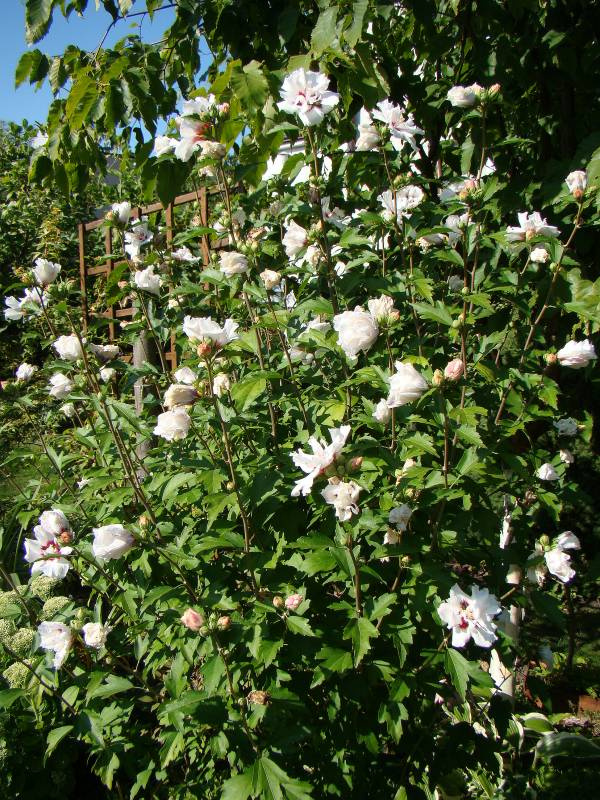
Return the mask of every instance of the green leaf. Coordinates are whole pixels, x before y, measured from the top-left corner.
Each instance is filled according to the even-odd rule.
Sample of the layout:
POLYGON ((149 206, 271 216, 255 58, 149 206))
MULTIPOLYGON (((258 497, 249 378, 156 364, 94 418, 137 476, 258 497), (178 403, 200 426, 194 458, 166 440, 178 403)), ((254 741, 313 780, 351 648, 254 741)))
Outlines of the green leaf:
POLYGON ((178 195, 189 172, 189 165, 176 159, 160 161, 156 167, 156 192, 163 206, 165 207, 178 195))
POLYGON ((126 678, 114 675, 109 675, 104 683, 95 688, 90 692, 89 690, 86 699, 88 700, 99 697, 104 698, 110 697, 116 694, 124 692, 129 690, 135 688, 134 684, 126 678))
POLYGON ((265 378, 251 374, 238 383, 234 384, 231 390, 232 396, 239 410, 243 411, 253 404, 255 400, 265 392, 267 384, 265 378))
POLYGON ((44 758, 45 761, 51 754, 62 740, 66 736, 74 729, 74 725, 67 725, 52 730, 48 733, 47 740, 47 746, 44 758))
POLYGON ((42 55, 39 50, 27 51, 19 58, 15 72, 15 87, 19 87, 28 77, 36 58, 42 55))
POLYGON ((374 621, 391 613, 391 607, 397 602, 397 595, 394 593, 387 593, 378 597, 370 604, 371 606, 370 611, 368 611, 368 616, 370 620, 374 621))
POLYGON ((564 613, 561 608, 561 604, 559 599, 543 591, 536 590, 531 593, 531 600, 536 612, 545 617, 562 630, 566 624, 566 618, 564 613))
POLYGON ((482 446, 483 442, 479 434, 475 428, 465 425, 457 427, 456 432, 457 438, 461 441, 469 445, 482 446))
POLYGON ((469 679, 470 664, 458 651, 453 648, 448 648, 445 657, 445 668, 451 679, 452 683, 462 700, 464 700, 469 679))
POLYGON ((16 688, 14 689, 9 689, 0 691, 0 708, 9 708, 17 699, 26 695, 25 690, 16 688))
POLYGON ((253 767, 244 772, 230 778, 223 784, 223 788, 221 796, 221 800, 247 800, 253 793, 253 767))
POLYGON ((202 673, 204 680, 204 690, 208 696, 215 693, 225 673, 225 669, 223 661, 220 655, 216 654, 206 661, 202 668, 202 673))
POLYGON ((565 757, 571 759, 600 759, 600 745, 596 742, 574 733, 563 732, 559 733, 550 733, 546 734, 538 741, 535 751, 536 758, 542 758, 546 760, 551 760, 557 757, 565 757))
POLYGON ((279 766, 264 754, 252 767, 252 775, 253 783, 252 790, 254 795, 259 795, 266 800, 283 800, 284 796, 282 786, 286 796, 292 800, 310 800, 310 785, 289 777, 279 766))
POLYGON ((456 470, 460 476, 464 476, 474 471, 478 467, 482 467, 475 448, 470 448, 464 452, 456 467, 456 470))
POLYGON ((25 12, 26 32, 26 38, 28 43, 34 43, 40 40, 44 36, 48 29, 51 22, 54 0, 26 0, 25 12))
POLYGON ((370 640, 379 636, 379 632, 371 622, 364 617, 359 617, 351 620, 344 629, 343 638, 352 640, 355 667, 359 664, 371 647, 370 640))
POLYGON ((427 453, 437 457, 438 452, 434 446, 431 436, 418 432, 410 436, 406 437, 404 440, 404 444, 406 448, 406 457, 412 457, 427 453))
POLYGON ((437 301, 434 305, 419 303, 413 303, 413 307, 420 317, 434 321, 449 327, 452 326, 453 318, 448 310, 441 301, 437 301))
POLYGON ((92 107, 99 99, 97 82, 89 76, 83 75, 74 84, 66 101, 65 112, 66 118, 72 131, 79 129, 87 120, 88 115, 92 107))
POLYGON ((197 474, 190 472, 185 472, 183 473, 179 473, 173 476, 168 482, 163 490, 162 497, 163 501, 166 501, 176 494, 182 486, 198 480, 197 474))
POLYGON ((286 626, 291 632, 305 636, 313 637, 316 635, 311 628, 308 620, 300 616, 291 615, 286 618, 286 626))
POLYGON ((334 5, 321 12, 311 36, 311 50, 316 57, 320 56, 327 48, 331 46, 336 36, 336 28, 338 5, 334 5))
POLYGON ((368 0, 355 0, 351 13, 349 17, 351 21, 349 26, 344 32, 343 37, 350 47, 354 47, 361 37, 364 21, 364 17, 368 7, 368 0))
POLYGON ((537 712, 531 712, 520 717, 520 720, 525 728, 541 733, 553 732, 554 728, 552 724, 545 715, 537 712))
POLYGON ((320 666, 332 672, 344 672, 351 668, 353 664, 352 656, 350 652, 342 649, 330 647, 324 647, 317 653, 316 658, 322 661, 320 666))
POLYGON ((262 110, 266 101, 269 89, 267 80, 261 69, 260 63, 254 60, 241 69, 238 67, 232 71, 230 83, 233 91, 246 111, 252 115, 255 115, 262 110))

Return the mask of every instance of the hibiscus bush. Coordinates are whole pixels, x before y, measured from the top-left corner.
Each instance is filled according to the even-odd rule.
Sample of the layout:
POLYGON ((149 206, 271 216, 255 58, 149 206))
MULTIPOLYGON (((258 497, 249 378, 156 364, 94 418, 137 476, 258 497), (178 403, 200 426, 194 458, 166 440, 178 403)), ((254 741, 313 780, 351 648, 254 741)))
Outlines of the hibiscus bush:
MULTIPOLYGON (((524 33, 536 20, 558 58, 580 28, 553 16, 561 4, 483 5, 483 19, 467 18, 461 3, 382 5, 366 2, 291 6, 278 17, 278 42, 249 12, 262 4, 237 3, 262 62, 245 58, 247 44, 222 31, 233 7, 226 3, 214 19, 212 4, 179 3, 172 35, 180 35, 202 5, 206 39, 216 53, 207 85, 198 90, 182 78, 178 119, 137 153, 144 178, 168 201, 185 179, 217 190, 209 221, 177 229, 172 250, 154 219, 131 220, 129 203, 115 204, 104 222, 113 229, 117 265, 105 288, 105 307, 129 300, 137 312, 109 343, 106 317, 96 316, 84 332, 77 297, 62 280, 60 264, 38 259, 23 295, 6 298, 6 318, 40 340, 47 362, 21 365, 8 391, 24 411, 49 392, 67 418, 62 427, 37 425, 47 471, 16 498, 22 530, 23 570, 2 573, 6 591, 0 597, 4 720, 43 732, 46 763, 84 757, 111 797, 204 798, 494 798, 554 796, 552 765, 565 758, 598 759, 599 744, 569 728, 565 683, 581 689, 578 630, 599 575, 594 476, 595 347, 600 322, 593 231, 598 221, 600 158, 591 129, 598 107, 587 107, 577 136, 549 166, 539 160, 540 129, 555 132, 560 114, 535 121, 505 79, 525 80, 516 56, 532 59, 524 33), (163 354, 174 336, 179 364, 171 371, 163 354), (505 52, 510 27, 522 26, 521 39, 505 52), (491 41, 483 33, 499 16, 505 24, 491 41), (156 358, 128 358, 141 341, 156 358), (202 263, 206 236, 213 250, 202 263)), ((90 106, 71 89, 64 120, 51 110, 48 144, 34 159, 32 176, 48 180, 85 140, 102 139, 109 101, 90 106)), ((39 39, 52 16, 29 2, 30 35, 39 39)), ((593 797, 591 773, 583 769, 574 780, 593 797)), ((133 4, 104 2, 117 21, 133 4)), ((100 72, 112 58, 109 50, 95 59, 100 72)))

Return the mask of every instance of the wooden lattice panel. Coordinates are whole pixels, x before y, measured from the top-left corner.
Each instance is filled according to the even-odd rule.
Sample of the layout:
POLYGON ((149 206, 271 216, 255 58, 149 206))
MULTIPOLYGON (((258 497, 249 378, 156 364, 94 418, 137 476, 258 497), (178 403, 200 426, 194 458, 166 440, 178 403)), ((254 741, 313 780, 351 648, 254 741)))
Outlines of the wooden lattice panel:
MULTIPOLYGON (((104 222, 103 218, 82 223, 78 224, 80 280, 83 329, 87 330, 90 318, 89 295, 91 281, 101 276, 107 278, 114 269, 127 260, 115 260, 113 251, 114 241, 112 228, 107 228, 104 235, 105 263, 89 266, 86 251, 86 238, 88 233, 101 227, 104 222)), ((166 242, 168 249, 172 247, 176 222, 176 208, 193 203, 198 205, 198 212, 202 226, 208 226, 208 208, 209 196, 216 192, 208 192, 204 187, 197 191, 187 193, 176 197, 166 208, 159 202, 146 206, 132 209, 131 218, 136 219, 155 213, 164 213, 166 229, 166 242)), ((100 314, 109 320, 108 335, 110 342, 116 339, 116 322, 123 319, 131 319, 135 310, 130 304, 120 308, 110 307, 100 314)), ((172 370, 177 366, 177 359, 174 336, 172 336, 169 349, 164 354, 172 370)), ((201 242, 202 263, 208 265, 210 258, 210 241, 205 235, 201 242)))

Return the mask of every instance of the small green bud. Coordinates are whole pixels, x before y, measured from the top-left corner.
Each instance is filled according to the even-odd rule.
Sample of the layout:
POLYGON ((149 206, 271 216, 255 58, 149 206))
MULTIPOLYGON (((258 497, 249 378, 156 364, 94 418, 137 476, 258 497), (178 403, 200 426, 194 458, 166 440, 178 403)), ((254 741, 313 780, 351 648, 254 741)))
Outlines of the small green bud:
POLYGON ((432 379, 432 385, 438 388, 442 386, 444 382, 444 373, 439 369, 435 369, 432 379))

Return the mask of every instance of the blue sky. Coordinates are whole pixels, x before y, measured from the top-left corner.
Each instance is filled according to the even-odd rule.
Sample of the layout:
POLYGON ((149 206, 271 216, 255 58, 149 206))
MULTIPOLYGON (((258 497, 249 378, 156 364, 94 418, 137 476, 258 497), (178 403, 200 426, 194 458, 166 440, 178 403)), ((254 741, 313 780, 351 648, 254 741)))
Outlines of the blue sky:
MULTIPOLYGON (((28 48, 25 38, 24 11, 22 0, 0 0, 2 15, 0 22, 0 97, 0 120, 20 122, 24 119, 34 122, 44 122, 52 96, 46 82, 38 92, 26 82, 16 90, 14 86, 14 76, 16 65, 20 57, 28 48)), ((96 11, 94 1, 90 0, 85 16, 81 19, 73 13, 67 22, 59 11, 55 13, 53 23, 47 36, 34 46, 51 55, 62 53, 68 44, 73 44, 84 49, 96 49, 112 19, 104 10, 96 11)), ((143 37, 149 41, 156 41, 172 19, 172 10, 157 13, 152 23, 145 17, 142 29, 143 37)), ((104 45, 109 46, 132 30, 132 26, 139 29, 139 18, 135 18, 137 23, 121 21, 113 28, 104 45)))

